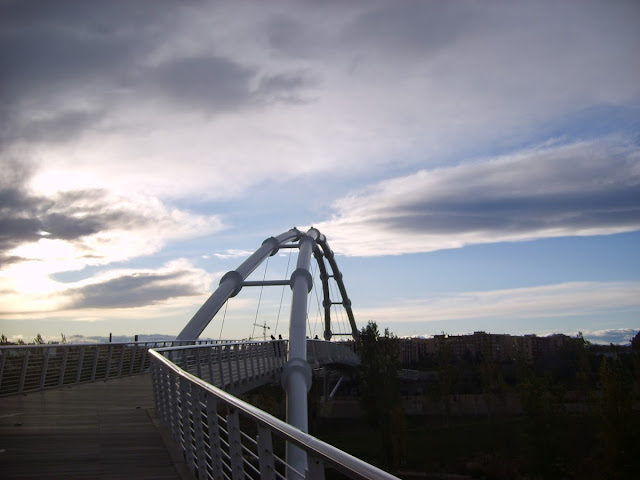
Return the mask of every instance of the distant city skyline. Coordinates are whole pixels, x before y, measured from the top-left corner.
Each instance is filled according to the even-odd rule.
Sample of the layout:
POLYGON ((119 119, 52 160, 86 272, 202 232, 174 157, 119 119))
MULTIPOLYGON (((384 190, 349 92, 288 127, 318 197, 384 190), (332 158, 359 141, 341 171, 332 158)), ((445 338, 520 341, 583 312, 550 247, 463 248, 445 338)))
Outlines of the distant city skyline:
MULTIPOLYGON (((268 237, 296 228, 318 227, 335 251, 359 327, 371 319, 400 336, 470 333, 476 331, 512 334, 578 334, 597 343, 626 343, 640 327, 640 37, 637 32, 640 5, 637 1, 441 2, 362 0, 351 2, 112 1, 106 2, 25 0, 0 4, 0 170, 0 332, 11 338, 94 336, 149 334, 176 335, 216 287, 223 273, 235 268, 268 237)), ((258 337, 256 310, 274 333, 287 334, 288 295, 276 289, 261 299, 256 289, 242 292, 230 302, 224 322, 216 318, 203 336, 230 338, 258 337)), ((287 272, 288 251, 272 258, 267 272, 275 277, 287 272)), ((311 293, 310 336, 317 332, 316 298, 311 293)))

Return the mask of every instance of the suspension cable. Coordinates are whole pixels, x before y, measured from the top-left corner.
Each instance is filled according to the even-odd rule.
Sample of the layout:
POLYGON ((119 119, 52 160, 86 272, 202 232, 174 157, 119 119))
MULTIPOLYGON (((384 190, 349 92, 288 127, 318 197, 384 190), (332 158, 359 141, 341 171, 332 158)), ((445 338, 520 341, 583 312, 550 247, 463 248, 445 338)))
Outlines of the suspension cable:
POLYGON ((218 340, 218 342, 220 342, 222 335, 222 333, 226 316, 229 300, 228 298, 225 302, 225 310, 224 308, 222 323, 218 340))
MULTIPOLYGON (((283 300, 284 295, 286 286, 284 285, 283 284, 280 302, 276 323, 274 334, 277 335, 278 329, 279 319, 280 317, 283 300)), ((290 249, 289 252, 288 261, 284 278, 287 278, 290 265, 290 262, 292 253, 292 249, 290 249)))
MULTIPOLYGON (((257 325, 259 309, 260 309, 262 295, 263 293, 264 285, 261 285, 260 290, 258 302, 255 315, 252 333, 250 337, 251 341, 254 337, 255 329, 257 325)), ((265 267, 263 277, 263 282, 265 281, 266 277, 269 260, 270 257, 267 257, 265 264, 265 267)), ((265 329, 263 329, 263 332, 265 332, 265 329)))

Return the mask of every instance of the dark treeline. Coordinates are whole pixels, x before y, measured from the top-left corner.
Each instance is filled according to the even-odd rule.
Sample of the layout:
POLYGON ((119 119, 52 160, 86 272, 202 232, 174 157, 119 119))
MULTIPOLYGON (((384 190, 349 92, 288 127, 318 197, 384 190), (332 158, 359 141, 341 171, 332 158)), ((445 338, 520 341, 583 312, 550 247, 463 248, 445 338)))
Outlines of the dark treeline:
POLYGON ((444 478, 448 475, 461 475, 465 478, 506 479, 633 478, 640 468, 640 333, 633 338, 630 346, 592 345, 579 336, 555 350, 532 359, 517 351, 509 358, 496 359, 488 352, 465 352, 456 355, 444 342, 437 351, 423 356, 409 365, 399 365, 400 340, 388 331, 381 335, 375 323, 371 322, 362 331, 358 348, 363 362, 356 388, 343 390, 358 393, 364 417, 337 420, 329 418, 317 423, 316 434, 346 451, 406 478, 444 478), (481 398, 485 409, 483 414, 474 416, 455 413, 453 406, 463 397, 481 398), (410 380, 398 378, 397 368, 402 366, 420 371, 410 380), (416 411, 416 398, 424 401, 424 405, 438 405, 437 413, 416 411), (518 406, 506 412, 504 405, 509 402, 518 406))

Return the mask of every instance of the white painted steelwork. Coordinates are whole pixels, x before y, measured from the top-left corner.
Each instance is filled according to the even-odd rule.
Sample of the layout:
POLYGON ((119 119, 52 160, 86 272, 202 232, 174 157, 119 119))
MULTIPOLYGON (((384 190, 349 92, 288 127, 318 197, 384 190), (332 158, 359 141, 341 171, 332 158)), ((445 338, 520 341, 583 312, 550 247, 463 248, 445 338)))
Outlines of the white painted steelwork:
POLYGON ((167 358, 166 351, 152 351, 150 353, 157 412, 182 450, 188 467, 197 478, 202 479, 324 479, 325 468, 334 468, 349 478, 364 479, 394 479, 397 478, 336 448, 329 445, 291 425, 282 421, 181 369, 167 358), (307 466, 303 472, 283 459, 284 443, 293 444, 304 454, 307 466))
MULTIPOLYGON (((297 265, 288 282, 292 290, 292 294, 289 329, 289 356, 283 372, 282 384, 287 396, 287 422, 305 432, 308 428, 307 393, 311 386, 311 368, 306 359, 307 296, 313 287, 313 280, 310 270, 310 260, 313 255, 318 264, 322 283, 325 318, 324 339, 329 340, 332 336, 330 316, 331 306, 335 304, 341 304, 347 313, 354 340, 359 335, 344 284, 333 253, 324 236, 316 228, 310 228, 305 234, 294 228, 277 236, 266 239, 260 248, 246 260, 235 270, 227 272, 221 279, 219 286, 196 313, 176 338, 178 340, 198 338, 216 314, 228 299, 238 294, 244 286, 265 286, 286 284, 286 280, 266 281, 246 281, 247 277, 268 257, 276 254, 280 248, 298 248, 297 265), (331 276, 337 284, 341 297, 341 302, 331 301, 328 281, 331 276), (329 263, 330 275, 325 260, 329 263)), ((292 444, 287 447, 288 462, 296 469, 303 472, 306 468, 306 457, 292 444)))
POLYGON ((61 344, 0 346, 0 396, 16 394, 100 380, 105 380, 143 373, 149 369, 148 349, 191 344, 206 344, 219 343, 214 340, 201 340, 197 341, 175 341, 81 344, 61 344))

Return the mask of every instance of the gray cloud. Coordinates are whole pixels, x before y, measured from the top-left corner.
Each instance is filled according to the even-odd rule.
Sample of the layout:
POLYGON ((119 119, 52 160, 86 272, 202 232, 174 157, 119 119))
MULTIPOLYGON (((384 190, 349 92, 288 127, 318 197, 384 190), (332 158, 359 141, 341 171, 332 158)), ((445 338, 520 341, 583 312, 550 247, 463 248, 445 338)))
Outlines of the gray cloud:
POLYGON ((614 139, 536 149, 501 158, 428 171, 424 170, 409 176, 386 181, 339 201, 337 215, 333 220, 319 225, 323 231, 329 231, 348 252, 366 254, 394 253, 387 250, 389 244, 373 245, 342 245, 348 235, 351 242, 362 232, 369 231, 368 238, 382 238, 387 241, 396 240, 396 253, 436 250, 469 244, 540 238, 565 235, 604 234, 640 229, 640 151, 637 145, 614 139))
POLYGON ((0 181, 0 266, 20 260, 19 256, 9 255, 9 251, 23 244, 35 242, 42 238, 72 241, 103 231, 134 226, 138 228, 154 221, 142 214, 126 208, 119 208, 111 204, 106 192, 99 190, 93 190, 62 192, 50 198, 30 193, 26 186, 31 169, 16 162, 8 162, 3 170, 3 175, 0 181))
POLYGON ((227 109, 244 105, 250 98, 250 82, 256 72, 229 59, 215 56, 198 56, 200 57, 179 58, 163 64, 147 74, 148 79, 162 94, 175 100, 180 103, 184 103, 194 106, 206 106, 212 110, 227 109))
POLYGON ((68 308, 131 308, 145 306, 164 301, 170 298, 198 295, 202 293, 194 284, 189 282, 189 272, 179 272, 161 273, 141 273, 124 275, 117 278, 110 279, 100 283, 91 284, 80 288, 67 291, 66 293, 76 299, 68 308))
POLYGON ((486 5, 481 7, 467 2, 423 2, 402 1, 398 2, 371 2, 372 7, 354 19, 352 23, 345 28, 343 35, 348 42, 356 42, 360 47, 375 53, 382 50, 386 52, 390 49, 397 52, 428 54, 479 29, 487 26, 486 5))

